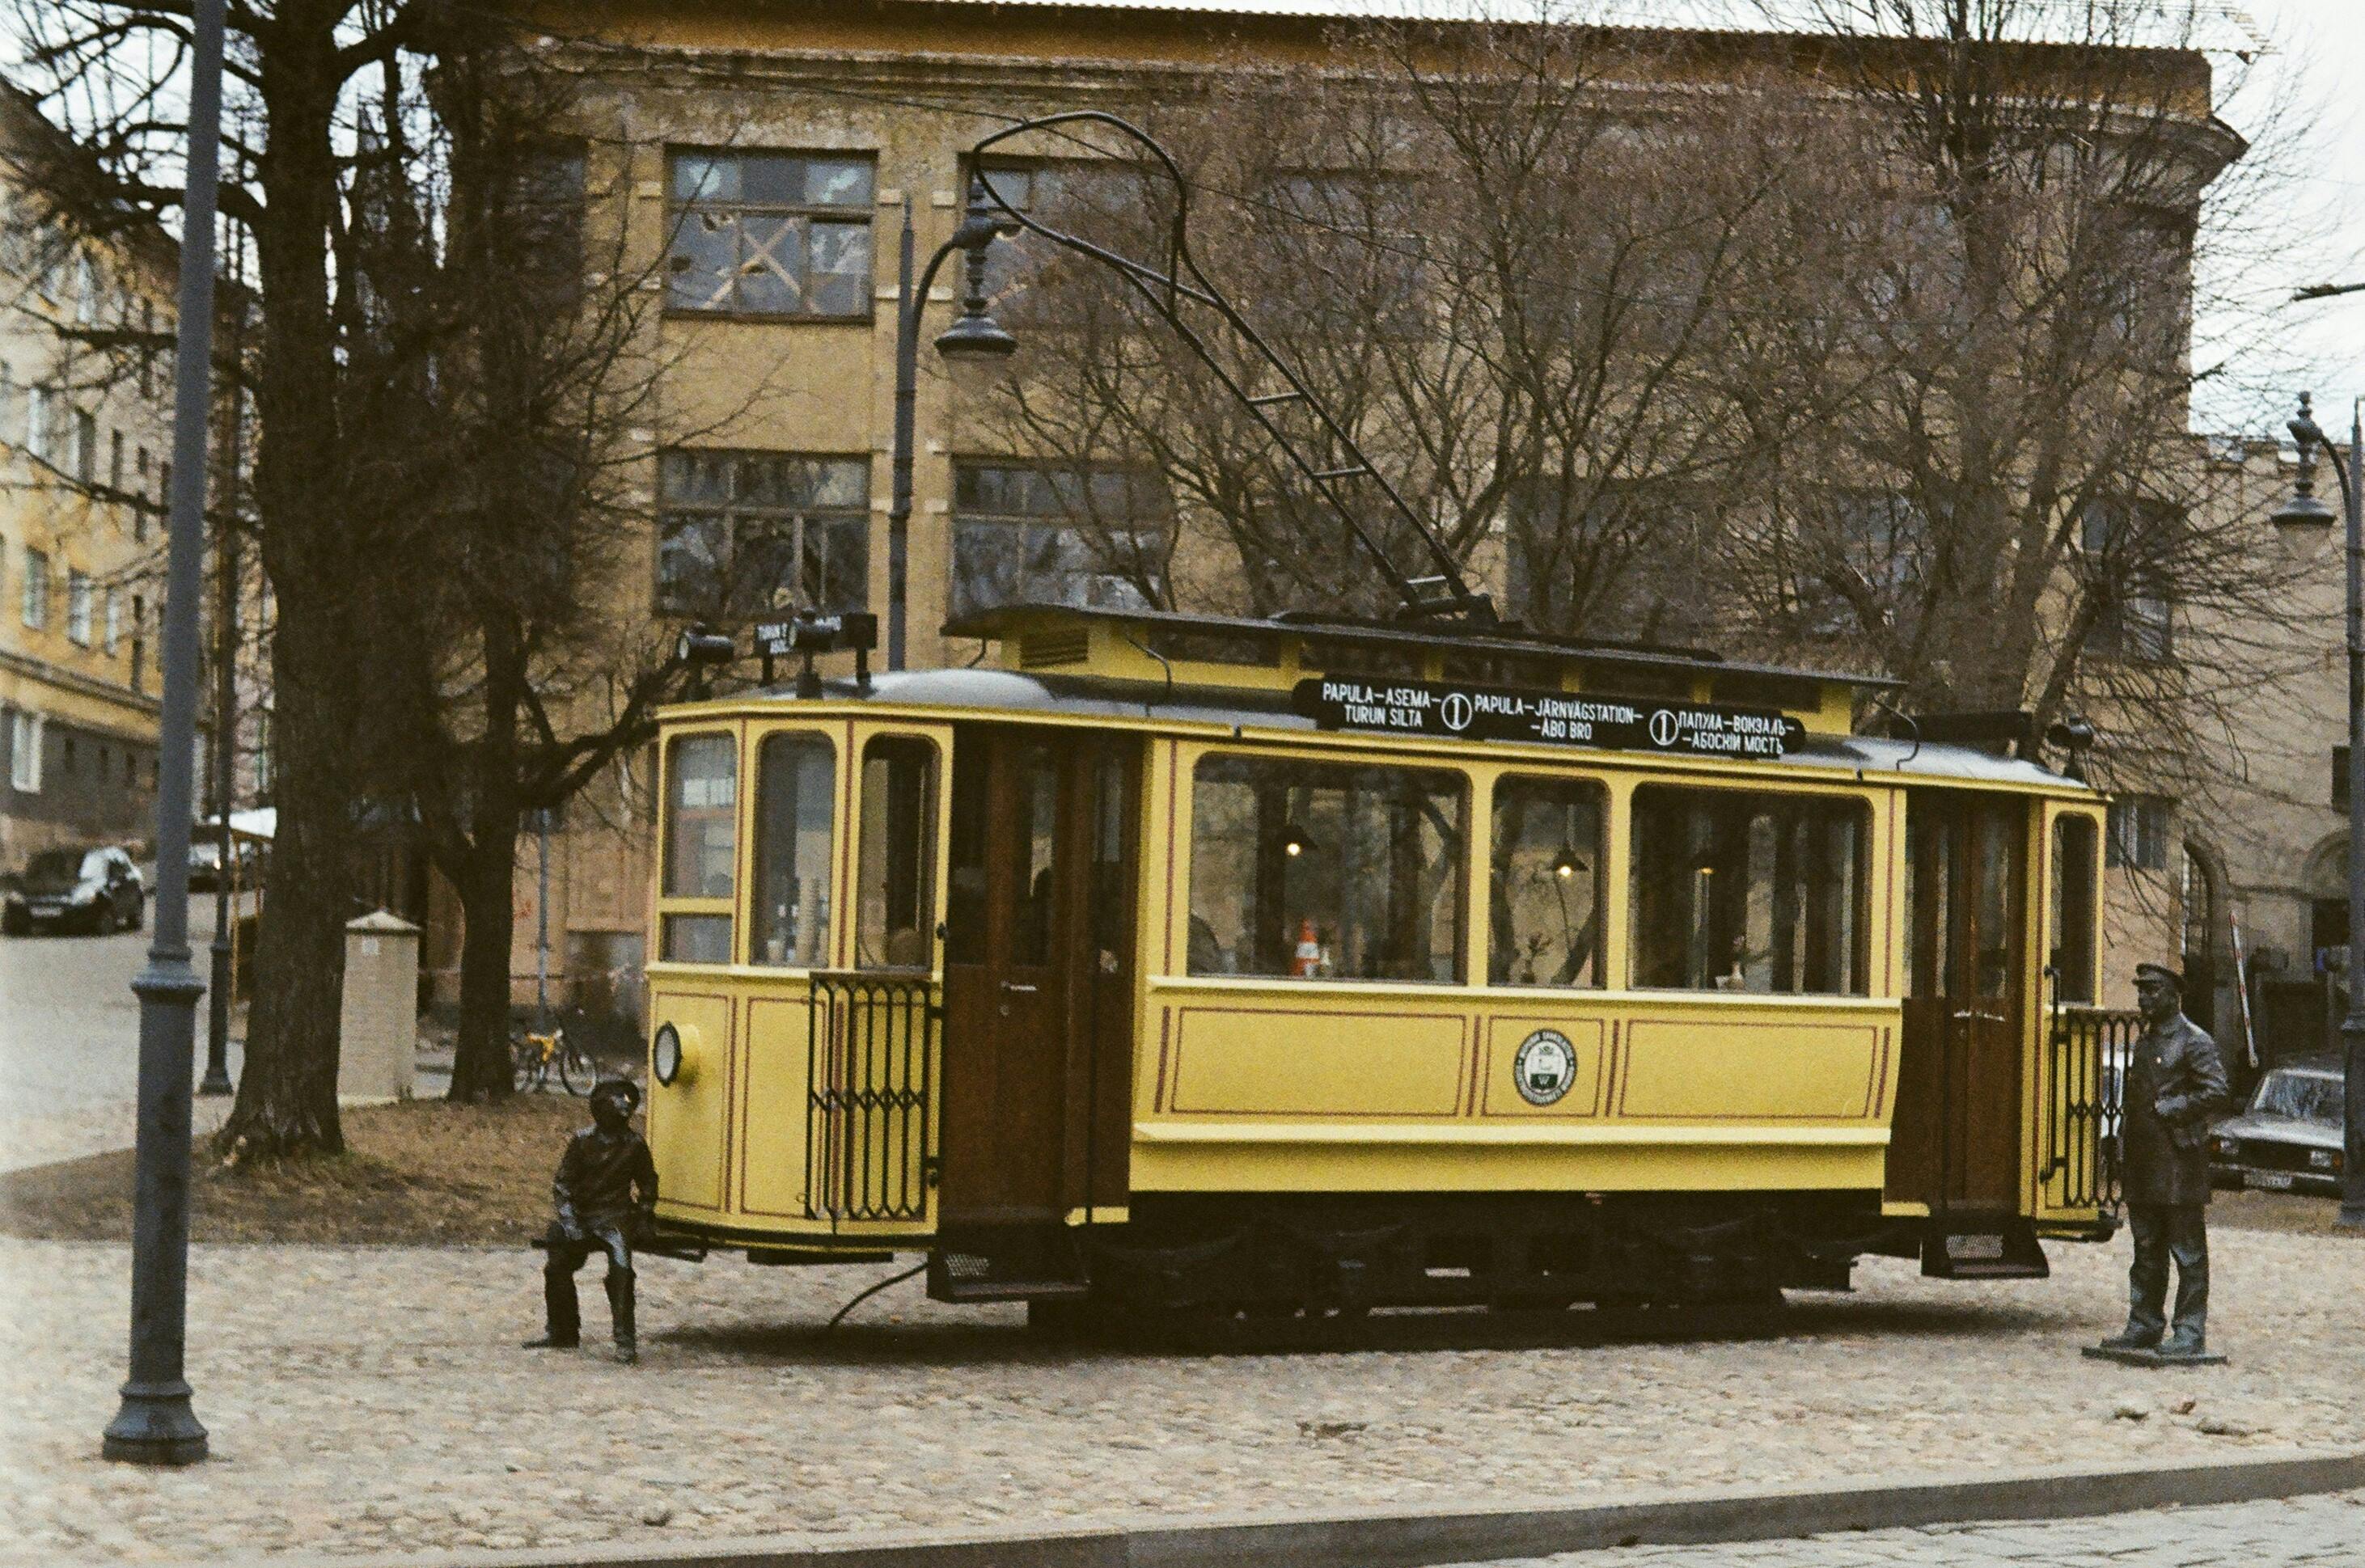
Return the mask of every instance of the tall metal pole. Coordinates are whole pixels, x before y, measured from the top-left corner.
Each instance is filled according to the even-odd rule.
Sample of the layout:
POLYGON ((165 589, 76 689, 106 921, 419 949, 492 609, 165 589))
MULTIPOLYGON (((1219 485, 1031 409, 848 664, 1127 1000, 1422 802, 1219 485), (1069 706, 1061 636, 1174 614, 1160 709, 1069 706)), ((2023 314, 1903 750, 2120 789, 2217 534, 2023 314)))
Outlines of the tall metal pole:
POLYGON ((906 663, 906 640, 909 522, 912 511, 918 303, 913 295, 914 236, 912 202, 907 193, 903 201, 899 255, 894 398, 888 543, 889 577, 886 664, 889 671, 902 670, 906 663))
POLYGON ((235 750, 237 736, 236 662, 240 641, 240 557, 243 316, 243 244, 235 244, 229 258, 235 295, 230 333, 228 422, 225 433, 226 500, 217 549, 216 658, 214 703, 213 792, 219 821, 214 933, 211 943, 206 1069, 196 1092, 206 1096, 227 1096, 234 1092, 227 1069, 227 1047, 233 991, 231 923, 236 917, 231 897, 235 846, 230 821, 235 795, 235 750))
POLYGON ((2346 627, 2348 719, 2348 955, 2347 969, 2348 1005, 2341 1031, 2344 1047, 2344 1145, 2342 1201, 2337 1221, 2343 1227, 2365 1229, 2365 420, 2352 402, 2352 435, 2346 468, 2334 453, 2335 473, 2341 474, 2346 531, 2346 627))
POLYGON ((149 963, 131 985, 140 1003, 138 1133, 136 1150, 129 1378, 102 1444, 106 1458, 178 1466, 204 1459, 207 1444, 184 1374, 195 1004, 204 988, 191 967, 187 937, 188 850, 193 824, 194 736, 197 690, 218 166, 226 0, 194 0, 185 188, 179 276, 173 487, 171 491, 157 805, 158 886, 149 963))

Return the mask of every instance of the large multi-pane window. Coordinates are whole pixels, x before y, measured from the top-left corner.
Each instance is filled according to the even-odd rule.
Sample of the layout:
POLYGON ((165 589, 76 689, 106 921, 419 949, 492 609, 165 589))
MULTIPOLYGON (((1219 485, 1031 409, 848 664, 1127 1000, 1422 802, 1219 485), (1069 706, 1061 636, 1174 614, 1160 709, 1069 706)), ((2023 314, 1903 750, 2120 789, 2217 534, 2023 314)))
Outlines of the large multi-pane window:
POLYGON ((69 640, 78 646, 89 647, 93 640, 93 582, 87 573, 70 567, 67 574, 67 614, 66 628, 69 640))
MULTIPOLYGON (((734 893, 737 817, 735 740, 728 734, 692 734, 674 740, 668 750, 662 897, 667 900, 729 900, 734 893)), ((663 914, 661 951, 666 960, 727 964, 731 959, 732 918, 729 913, 692 909, 663 914)))
POLYGON ((1194 776, 1188 972, 1349 980, 1454 981, 1463 969, 1464 782, 1457 772, 1392 766, 1318 763, 1218 753, 1200 760, 1194 776))
POLYGON ((1866 988, 1866 885, 1868 809, 1861 801, 1747 790, 1644 786, 1633 795, 1631 904, 1634 980, 1637 986, 1767 993, 1865 994, 1866 988))
POLYGON ((2094 610, 2084 645, 2094 655, 2132 662, 2157 663, 2169 658, 2173 649, 2174 608, 2167 569, 2185 524, 2181 510, 2165 503, 2113 499, 2091 502, 2082 515, 2080 534, 2094 610))
POLYGON ((830 457, 677 448, 661 454, 659 476, 661 511, 657 596, 660 610, 685 614, 743 617, 801 610, 830 612, 862 609, 868 601, 869 463, 865 457, 830 457))
POLYGON ((1494 794, 1490 902, 1489 980, 1498 985, 1601 986, 1601 906, 1603 791, 1597 784, 1577 780, 1508 776, 1497 782, 1494 794))
POLYGON ((815 968, 828 963, 831 923, 830 876, 834 820, 834 749, 827 738, 809 734, 775 734, 762 741, 757 762, 751 960, 756 964, 815 968))
POLYGON ((674 310, 773 319, 862 318, 870 313, 873 162, 868 154, 679 150, 670 154, 671 233, 667 261, 667 304, 674 310))
POLYGON ((955 469, 952 607, 956 616, 997 604, 1028 602, 1134 609, 1149 603, 1147 587, 1162 599, 1171 512, 1165 488, 1152 476, 1129 470, 1100 469, 1087 473, 1007 463, 962 462, 955 469))

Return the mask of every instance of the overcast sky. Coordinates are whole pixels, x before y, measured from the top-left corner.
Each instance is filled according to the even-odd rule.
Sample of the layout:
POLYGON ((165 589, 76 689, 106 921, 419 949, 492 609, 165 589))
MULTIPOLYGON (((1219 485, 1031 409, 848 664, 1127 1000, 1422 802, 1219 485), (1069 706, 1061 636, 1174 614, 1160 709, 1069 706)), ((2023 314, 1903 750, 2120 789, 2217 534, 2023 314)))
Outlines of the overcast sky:
MULTIPOLYGON (((2243 8, 2282 55, 2316 118, 2305 151, 2307 170, 2300 195, 2302 224, 2313 222, 2324 235, 2313 252, 2292 258, 2290 284, 2365 282, 2365 0, 2244 0, 2243 8)), ((2324 424, 2347 423, 2349 399, 2365 395, 2365 293, 2293 307, 2303 329, 2289 378, 2292 387, 2312 386, 2324 424)), ((2284 379, 2262 366, 2250 379, 2284 379)), ((2242 105, 2228 105, 2238 129, 2242 105)))

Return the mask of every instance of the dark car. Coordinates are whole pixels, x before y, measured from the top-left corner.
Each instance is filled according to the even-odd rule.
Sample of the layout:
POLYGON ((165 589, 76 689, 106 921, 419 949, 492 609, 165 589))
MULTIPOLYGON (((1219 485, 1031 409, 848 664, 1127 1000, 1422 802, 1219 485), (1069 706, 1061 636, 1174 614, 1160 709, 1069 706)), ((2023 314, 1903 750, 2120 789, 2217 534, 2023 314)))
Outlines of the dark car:
MULTIPOLYGON (((190 846, 190 889, 198 891, 214 891, 221 883, 222 854, 218 836, 209 835, 206 824, 199 823, 190 846)), ((252 839, 238 838, 233 841, 231 867, 233 885, 242 890, 254 888, 260 879, 261 857, 259 846, 252 839)))
POLYGON ((2221 1185, 2258 1189, 2338 1192, 2343 1173, 2343 1069, 2336 1056, 2299 1058, 2270 1069, 2259 1081, 2245 1112, 2214 1126, 2211 1147, 2212 1177, 2221 1185))
POLYGON ((139 930, 144 916, 145 885, 129 853, 118 846, 42 850, 33 856, 0 906, 0 928, 13 935, 42 929, 81 930, 101 935, 118 929, 139 930))

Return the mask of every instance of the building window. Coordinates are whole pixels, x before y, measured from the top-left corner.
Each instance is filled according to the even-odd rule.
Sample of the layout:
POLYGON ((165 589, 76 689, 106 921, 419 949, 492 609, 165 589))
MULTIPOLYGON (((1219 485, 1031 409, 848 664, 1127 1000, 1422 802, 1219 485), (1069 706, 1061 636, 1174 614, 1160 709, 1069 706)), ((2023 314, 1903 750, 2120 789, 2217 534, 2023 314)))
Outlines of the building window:
POLYGON ((93 638, 93 582, 86 573, 70 567, 67 576, 67 633, 69 640, 78 646, 89 647, 93 638))
POLYGON ((1636 790, 1633 805, 1632 937, 1635 984, 1643 987, 1785 994, 1865 994, 1866 991, 1866 889, 1868 809, 1860 800, 1647 785, 1636 790))
POLYGON ((98 443, 97 425, 95 416, 87 411, 76 410, 74 417, 75 443, 74 448, 74 471, 76 478, 85 484, 93 482, 96 476, 98 443))
POLYGON ((2146 663, 2165 662, 2172 653, 2173 608, 2163 563, 2169 558, 2184 523, 2181 510, 2161 503, 2113 500, 2091 503, 2082 515, 2080 541, 2086 558, 2088 590, 2094 601, 2094 616, 2085 642, 2086 650, 2102 657, 2146 663))
POLYGON ((119 429, 110 432, 110 450, 108 468, 108 487, 119 496, 123 492, 125 475, 125 436, 119 429))
POLYGON ((762 318, 867 318, 870 311, 873 163, 869 155, 678 151, 670 155, 672 228, 667 263, 667 305, 675 310, 762 318))
POLYGON ((955 467, 951 612, 958 617, 992 605, 1028 602, 1115 608, 1143 608, 1155 597, 1163 599, 1171 510, 1163 486, 1153 476, 1127 470, 1100 469, 1087 473, 1004 463, 962 462, 955 467))
POLYGON ((2113 867, 2160 871, 2166 868, 2170 809, 2169 800, 2155 795, 2121 795, 2111 801, 2108 810, 2106 864, 2113 867))
POLYGON ((123 609, 120 588, 110 585, 104 592, 104 624, 103 644, 105 652, 112 656, 118 652, 122 631, 123 609))
POLYGON ((23 626, 38 631, 47 628, 50 594, 50 562, 46 552, 28 548, 26 553, 25 575, 21 585, 20 617, 23 626))
POLYGON ((20 793, 36 794, 40 791, 43 734, 43 719, 40 714, 14 710, 9 715, 11 786, 20 793))
POLYGON ((1193 791, 1188 969, 1192 974, 1238 974, 1337 980, 1455 981, 1463 974, 1463 779, 1453 772, 1397 767, 1317 763, 1216 754, 1197 763, 1193 791))
POLYGON ((53 462, 53 424, 57 404, 56 395, 48 387, 37 386, 28 388, 25 432, 25 448, 31 457, 45 464, 53 462))
POLYGON ((862 609, 868 602, 869 460, 684 449, 661 454, 659 483, 661 507, 657 608, 675 613, 744 617, 799 610, 825 612, 862 609))
POLYGON ((1604 792, 1598 784, 1575 780, 1509 777, 1497 781, 1494 795, 1488 980, 1496 985, 1602 986, 1600 923, 1604 792))
POLYGON ((75 257, 74 273, 74 319, 77 324, 85 326, 95 323, 100 288, 95 268, 91 257, 87 252, 78 252, 75 257))
POLYGON ((129 686, 136 692, 143 689, 145 668, 145 614, 144 595, 133 594, 131 603, 131 622, 129 686))
POLYGON ((831 918, 830 883, 835 801, 835 751, 828 739, 811 734, 777 734, 767 737, 760 746, 757 782, 754 906, 750 961, 758 965, 817 968, 829 963, 831 918))

